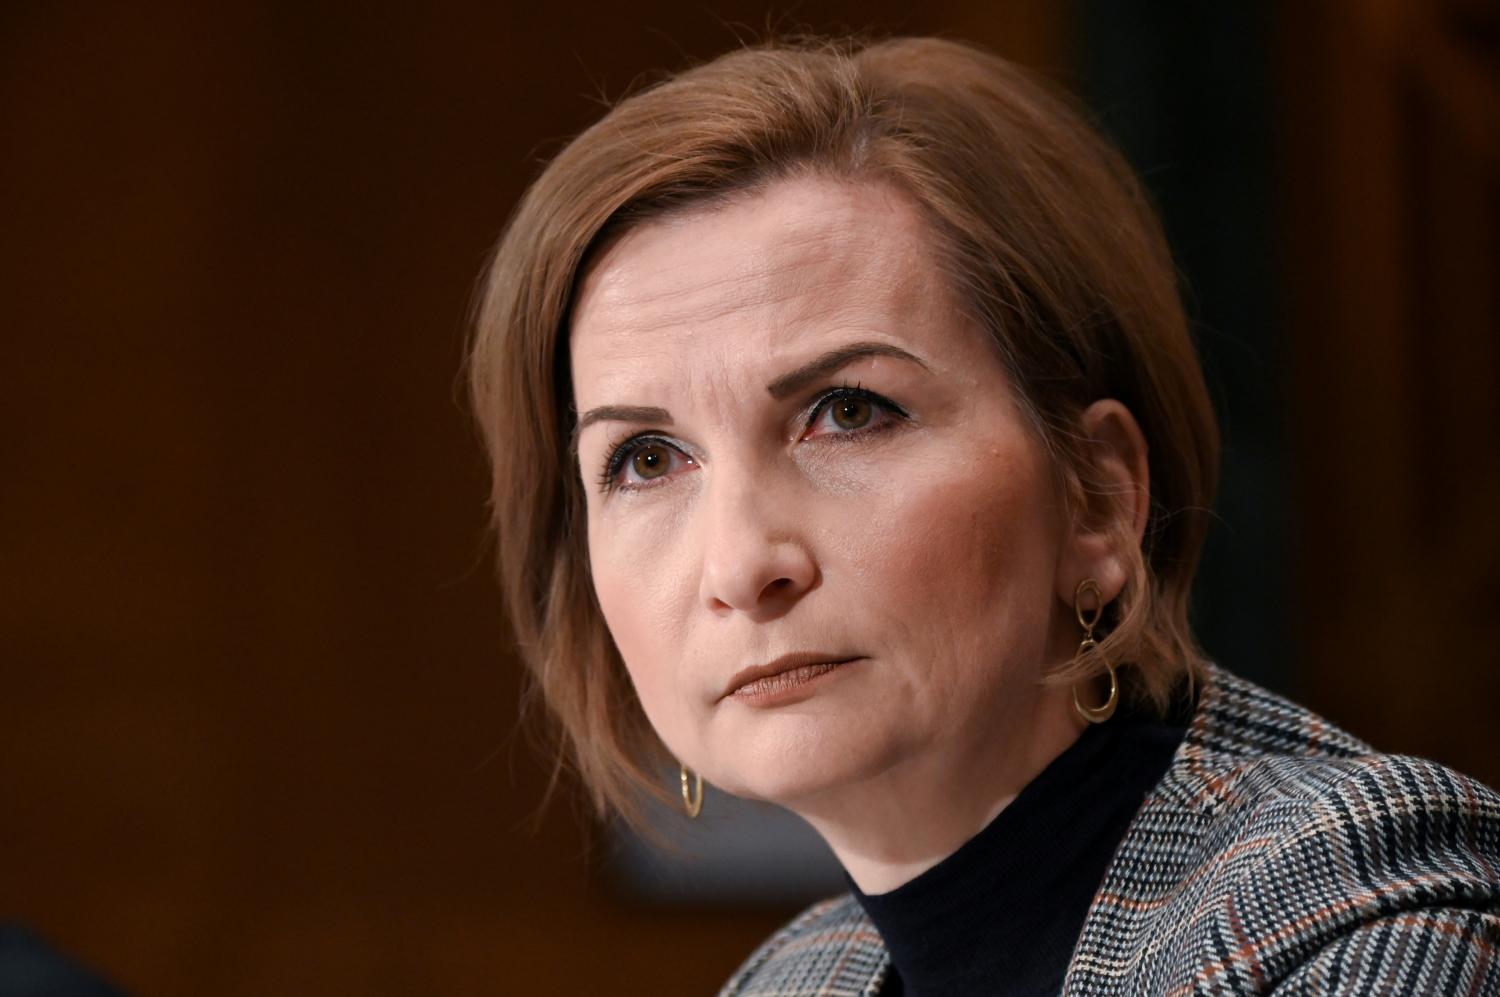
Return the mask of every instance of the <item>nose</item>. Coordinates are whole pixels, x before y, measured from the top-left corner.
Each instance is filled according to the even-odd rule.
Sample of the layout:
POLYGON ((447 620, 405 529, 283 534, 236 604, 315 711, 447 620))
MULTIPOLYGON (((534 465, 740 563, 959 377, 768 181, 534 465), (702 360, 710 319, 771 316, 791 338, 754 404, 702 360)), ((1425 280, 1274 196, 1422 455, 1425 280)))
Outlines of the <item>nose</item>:
POLYGON ((711 611, 722 613, 737 610, 765 619, 783 613, 817 583, 817 565, 786 510, 796 507, 789 496, 780 496, 765 482, 747 476, 734 481, 722 479, 709 484, 699 513, 704 517, 700 536, 704 545, 700 589, 700 599, 711 611))

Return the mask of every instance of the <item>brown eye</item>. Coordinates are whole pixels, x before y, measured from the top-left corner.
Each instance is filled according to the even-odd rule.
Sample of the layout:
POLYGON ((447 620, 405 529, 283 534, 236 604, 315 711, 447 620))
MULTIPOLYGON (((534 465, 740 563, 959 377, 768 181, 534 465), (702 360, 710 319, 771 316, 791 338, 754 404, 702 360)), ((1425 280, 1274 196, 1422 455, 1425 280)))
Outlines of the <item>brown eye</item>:
POLYGON ((665 447, 658 445, 648 445, 640 448, 631 458, 632 469, 639 478, 648 480, 659 477, 667 472, 671 466, 671 456, 665 447))
POLYGON ((802 438, 806 440, 823 437, 855 439, 894 428, 897 423, 910 420, 905 411, 893 402, 857 386, 846 386, 829 391, 817 402, 802 438))
POLYGON ((866 426, 871 420, 873 409, 868 401, 858 398, 841 398, 831 404, 831 413, 834 423, 843 429, 852 430, 866 426))

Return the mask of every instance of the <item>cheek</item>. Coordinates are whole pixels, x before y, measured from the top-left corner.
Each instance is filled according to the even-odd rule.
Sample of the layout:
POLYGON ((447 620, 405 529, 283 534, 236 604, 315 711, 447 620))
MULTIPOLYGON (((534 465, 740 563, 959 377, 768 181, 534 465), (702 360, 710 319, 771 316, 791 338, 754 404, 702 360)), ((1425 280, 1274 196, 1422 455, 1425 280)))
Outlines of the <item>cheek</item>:
POLYGON ((957 656, 962 663, 1009 653, 994 643, 999 641, 1020 658, 1039 655, 1044 642, 1056 559, 1045 482, 1033 455, 1001 452, 980 463, 952 461, 924 468, 924 473, 904 476, 862 528, 851 564, 863 587, 908 634, 917 636, 928 653, 957 656))
POLYGON ((667 719, 661 715, 670 705, 667 692, 677 686, 674 679, 683 648, 683 584, 689 574, 680 563, 681 546, 670 543, 670 526, 653 522, 649 517, 641 517, 629 524, 610 524, 597 528, 591 525, 589 538, 591 579, 604 620, 625 663, 640 700, 654 726, 661 732, 667 719))

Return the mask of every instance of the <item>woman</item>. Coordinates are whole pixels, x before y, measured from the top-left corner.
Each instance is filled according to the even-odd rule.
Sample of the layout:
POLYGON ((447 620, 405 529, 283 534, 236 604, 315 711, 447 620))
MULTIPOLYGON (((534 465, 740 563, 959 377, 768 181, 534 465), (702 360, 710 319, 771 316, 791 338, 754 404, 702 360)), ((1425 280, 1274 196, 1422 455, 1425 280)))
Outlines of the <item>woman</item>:
POLYGON ((1187 626, 1187 602, 1217 468, 1217 432, 1159 228, 1130 172, 1065 103, 1003 61, 951 41, 899 40, 870 45, 780 44, 732 53, 624 101, 559 154, 527 193, 488 267, 470 364, 476 410, 490 449, 502 585, 519 646, 599 812, 630 815, 669 761, 688 818, 700 808, 703 781, 795 811, 824 837, 847 871, 852 893, 813 908, 769 940, 726 985, 725 994, 1327 992, 1500 992, 1500 799, 1435 764, 1388 756, 1204 660, 1187 626))

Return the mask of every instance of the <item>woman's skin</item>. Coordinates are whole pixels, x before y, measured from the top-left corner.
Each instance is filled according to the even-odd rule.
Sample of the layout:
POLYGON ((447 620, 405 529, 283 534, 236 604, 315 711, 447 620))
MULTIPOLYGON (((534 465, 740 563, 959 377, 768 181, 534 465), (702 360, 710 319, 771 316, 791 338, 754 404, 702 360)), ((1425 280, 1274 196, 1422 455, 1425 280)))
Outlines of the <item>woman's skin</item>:
POLYGON ((1111 399, 1092 404, 1081 420, 1110 486, 1087 515, 1069 516, 1044 449, 1025 418, 991 339, 953 305, 914 202, 891 187, 806 176, 718 206, 695 209, 636 227, 608 247, 585 276, 573 314, 570 346, 592 578, 603 614, 652 726, 679 760, 728 792, 785 805, 819 830, 862 891, 884 893, 931 867, 980 830, 1086 727, 1064 688, 1043 687, 1043 669, 1072 657, 1081 635, 1072 604, 1078 581, 1093 577, 1108 602, 1123 586, 1126 567, 1105 538, 1110 519, 1140 538, 1147 512, 1147 447, 1129 411, 1111 399), (795 671, 734 694, 735 676, 795 651, 848 664, 795 671), (612 448, 633 439, 609 480, 604 470, 612 448))

